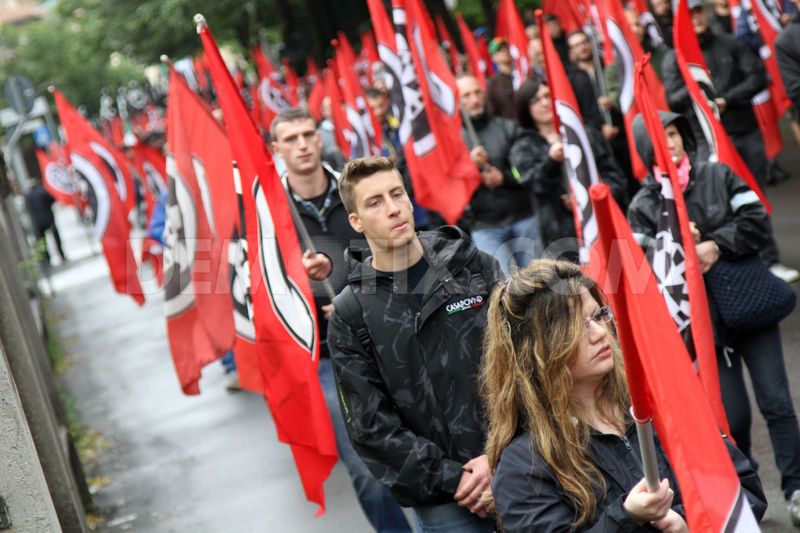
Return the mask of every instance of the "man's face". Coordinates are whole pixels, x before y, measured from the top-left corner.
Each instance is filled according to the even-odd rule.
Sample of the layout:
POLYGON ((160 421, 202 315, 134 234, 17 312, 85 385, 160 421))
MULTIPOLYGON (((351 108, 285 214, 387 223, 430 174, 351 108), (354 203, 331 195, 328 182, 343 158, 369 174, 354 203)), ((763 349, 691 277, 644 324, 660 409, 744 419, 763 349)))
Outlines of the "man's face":
POLYGON ((645 34, 644 28, 641 26, 639 14, 633 9, 625 9, 625 16, 631 30, 635 35, 639 42, 643 42, 645 34))
POLYGON ((367 103, 376 119, 381 123, 385 122, 387 113, 389 109, 389 101, 387 95, 381 94, 373 97, 371 96, 367 96, 367 103))
POLYGON ((667 17, 671 16, 671 9, 670 0, 652 0, 651 2, 653 14, 660 17, 667 17))
POLYGON ((379 172, 360 181, 353 188, 355 211, 349 215, 349 221, 354 230, 365 235, 372 249, 386 251, 409 244, 415 238, 415 231, 412 204, 405 190, 402 178, 397 170, 379 171, 379 172))
POLYGON ((705 33, 708 28, 708 20, 707 15, 705 10, 702 6, 691 9, 691 19, 693 28, 696 34, 699 35, 705 33))
POLYGON ((313 119, 298 119, 292 121, 282 122, 277 125, 272 145, 273 152, 281 156, 285 162, 289 174, 300 175, 309 174, 317 170, 321 164, 322 142, 313 119))
POLYGON ((492 56, 492 62, 502 65, 508 65, 512 63, 513 59, 510 52, 508 45, 501 45, 498 49, 492 56))
POLYGON ((569 54, 570 57, 573 62, 582 61, 590 61, 593 57, 593 51, 588 36, 582 33, 577 33, 572 35, 568 38, 569 54))
POLYGON ((480 116, 484 113, 485 105, 485 95, 476 78, 469 76, 458 78, 457 83, 461 105, 463 109, 467 112, 470 117, 476 117, 480 116))
POLYGON ((557 19, 553 19, 545 21, 545 25, 549 33, 553 39, 561 38, 562 34, 562 29, 560 24, 557 19))
POLYGON ((685 153, 684 145, 682 136, 679 130, 673 122, 665 127, 665 132, 667 140, 667 145, 674 163, 678 163, 683 160, 685 153))

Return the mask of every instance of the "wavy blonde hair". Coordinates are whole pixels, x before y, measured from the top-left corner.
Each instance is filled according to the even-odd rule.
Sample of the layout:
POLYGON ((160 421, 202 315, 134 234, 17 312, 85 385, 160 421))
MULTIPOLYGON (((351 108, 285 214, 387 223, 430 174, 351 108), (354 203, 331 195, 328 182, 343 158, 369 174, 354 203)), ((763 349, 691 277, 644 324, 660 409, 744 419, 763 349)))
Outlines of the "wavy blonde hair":
MULTIPOLYGON (((489 427, 486 450, 492 470, 496 468, 502 452, 519 432, 529 434, 532 445, 552 469, 576 509, 574 527, 584 524, 594 516, 598 502, 596 488, 606 489, 602 474, 587 453, 591 428, 581 421, 583 412, 571 394, 573 381, 569 367, 576 357, 585 328, 583 322, 581 293, 587 291, 601 305, 605 305, 605 298, 594 281, 584 276, 579 267, 570 262, 542 259, 533 262, 496 288, 490 300, 481 372, 481 390, 486 407, 489 427)), ((630 403, 620 351, 612 335, 614 367, 605 377, 597 393, 597 403, 601 416, 609 423, 624 429, 624 414, 630 403)))

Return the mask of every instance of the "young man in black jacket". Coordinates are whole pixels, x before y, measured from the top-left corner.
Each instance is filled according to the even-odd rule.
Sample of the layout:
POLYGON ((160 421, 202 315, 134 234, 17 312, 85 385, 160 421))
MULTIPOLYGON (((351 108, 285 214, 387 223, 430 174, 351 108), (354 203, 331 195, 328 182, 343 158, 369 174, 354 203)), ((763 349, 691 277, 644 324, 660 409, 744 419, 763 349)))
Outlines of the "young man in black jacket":
POLYGON ((493 285, 502 278, 496 260, 478 250, 460 229, 450 226, 416 234, 413 222, 412 208, 401 177, 388 157, 367 157, 346 164, 339 188, 353 228, 367 238, 369 250, 348 249, 350 268, 349 285, 336 297, 328 334, 341 401, 353 446, 376 477, 389 487, 401 505, 413 507, 421 531, 489 532, 495 529, 479 497, 492 483, 487 459, 483 452, 486 426, 477 387, 487 300, 493 285))
POLYGON ((298 231, 301 244, 306 250, 301 260, 310 277, 317 311, 321 342, 318 374, 333 424, 339 455, 352 480, 356 495, 366 516, 377 532, 394 533, 411 531, 400 506, 385 487, 377 481, 358 456, 350 443, 340 409, 326 337, 328 319, 334 307, 322 283, 329 283, 335 294, 346 285, 347 275, 343 252, 348 246, 363 241, 362 237, 351 228, 338 191, 338 174, 322 161, 322 142, 313 118, 305 108, 294 108, 281 111, 272 122, 270 130, 271 146, 276 155, 282 158, 286 166, 282 181, 312 242, 306 242, 298 231))

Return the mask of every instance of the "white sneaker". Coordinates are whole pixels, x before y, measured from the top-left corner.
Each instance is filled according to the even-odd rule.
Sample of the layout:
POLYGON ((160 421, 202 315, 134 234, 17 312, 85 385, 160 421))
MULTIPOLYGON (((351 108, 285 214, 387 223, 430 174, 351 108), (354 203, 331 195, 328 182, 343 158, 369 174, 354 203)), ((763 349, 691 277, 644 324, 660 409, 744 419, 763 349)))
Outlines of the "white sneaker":
POLYGON ((800 271, 786 266, 780 263, 775 263, 769 267, 772 274, 788 283, 793 283, 799 279, 800 279, 800 271))
POLYGON ((800 490, 795 490, 789 500, 788 505, 788 510, 792 523, 796 527, 800 527, 800 490))

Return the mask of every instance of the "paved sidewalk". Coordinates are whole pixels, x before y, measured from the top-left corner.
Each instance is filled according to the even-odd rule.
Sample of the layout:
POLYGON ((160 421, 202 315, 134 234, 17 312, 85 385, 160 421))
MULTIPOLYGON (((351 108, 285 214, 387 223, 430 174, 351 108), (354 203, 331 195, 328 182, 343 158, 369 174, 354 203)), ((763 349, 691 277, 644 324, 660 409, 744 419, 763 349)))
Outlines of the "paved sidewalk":
POLYGON ((150 295, 144 308, 138 308, 130 298, 114 293, 103 257, 92 253, 72 211, 59 210, 58 219, 70 262, 55 271, 51 280, 56 293, 53 300, 66 350, 74 360, 64 379, 84 423, 108 442, 108 448, 99 452, 97 468, 87 474, 108 476, 109 482, 95 497, 95 503, 111 515, 101 531, 181 532, 194 531, 244 532, 267 531, 344 533, 370 529, 358 506, 348 476, 339 464, 326 485, 327 513, 315 519, 316 506, 307 503, 288 447, 277 441, 275 428, 263 397, 247 393, 227 394, 221 363, 207 366, 201 382, 202 395, 190 398, 181 394, 168 349, 160 292, 150 295))

